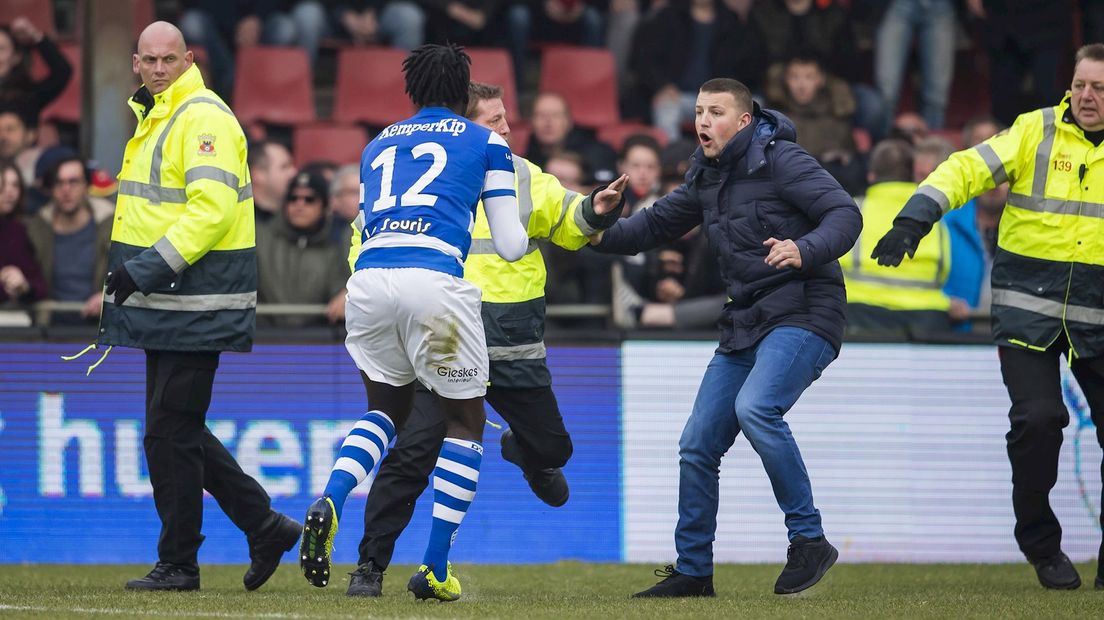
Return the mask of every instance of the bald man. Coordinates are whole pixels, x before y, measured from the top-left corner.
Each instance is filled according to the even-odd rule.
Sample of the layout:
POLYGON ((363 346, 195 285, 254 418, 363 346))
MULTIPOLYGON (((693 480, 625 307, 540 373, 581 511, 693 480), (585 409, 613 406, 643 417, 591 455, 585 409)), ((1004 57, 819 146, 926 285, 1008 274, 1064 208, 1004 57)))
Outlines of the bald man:
POLYGON ((155 22, 142 31, 132 67, 144 84, 128 101, 139 122, 124 152, 98 344, 141 348, 146 352, 146 402, 144 448, 157 512, 162 524, 156 566, 144 578, 128 581, 127 590, 199 590, 200 584, 197 554, 202 541, 203 491, 207 489, 234 524, 247 534, 251 563, 243 579, 246 590, 256 590, 274 573, 285 551, 292 549, 301 532, 301 524, 272 510, 269 495, 236 461, 204 424, 221 351, 250 351, 255 324, 256 274, 253 202, 246 158, 246 138, 227 104, 207 89, 179 30, 167 22, 155 22))

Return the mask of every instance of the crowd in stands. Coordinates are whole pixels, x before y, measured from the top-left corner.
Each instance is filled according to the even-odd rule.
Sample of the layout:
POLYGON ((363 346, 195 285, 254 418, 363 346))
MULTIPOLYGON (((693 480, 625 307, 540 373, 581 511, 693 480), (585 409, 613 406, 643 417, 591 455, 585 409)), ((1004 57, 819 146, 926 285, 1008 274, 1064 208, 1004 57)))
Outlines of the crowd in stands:
MULTIPOLYGON (((211 87, 234 106, 235 84, 249 68, 235 61, 242 49, 282 46, 300 49, 313 69, 311 91, 321 110, 334 90, 335 60, 346 49, 409 50, 425 42, 452 42, 504 51, 513 69, 505 74, 513 148, 576 192, 587 192, 625 172, 630 177, 624 216, 646 208, 678 184, 696 147, 693 106, 699 84, 714 76, 735 77, 750 86, 758 104, 785 113, 797 127, 797 139, 862 205, 867 225, 859 246, 868 249, 919 182, 956 149, 972 147, 1012 123, 1018 114, 1062 99, 1075 45, 1104 38, 1104 0, 376 0, 161 0, 149 3, 153 16, 179 24, 211 87), (546 85, 541 58, 563 46, 598 50, 611 60, 616 123, 581 123, 579 100, 546 85)), ((104 166, 83 160, 56 119, 41 120, 42 111, 61 94, 75 73, 48 25, 5 13, 0 26, 0 308, 48 300, 81 302, 81 312, 35 314, 38 322, 93 322, 97 319, 115 184, 104 166)), ((358 212, 359 170, 353 157, 306 161, 292 149, 295 127, 246 122, 258 237, 259 303, 325 305, 325 314, 262 316, 259 323, 286 328, 341 322, 350 224, 358 212)), ((612 324, 620 328, 711 329, 726 299, 704 235, 696 230, 673 244, 630 258, 547 250, 549 304, 609 304, 612 324)), ((852 330, 913 334, 925 330, 970 330, 971 318, 987 314, 988 275, 1007 186, 999 187, 946 216, 914 261, 938 283, 923 313, 878 304, 885 294, 864 295, 861 281, 879 267, 857 252, 842 261, 854 297, 852 330)), ((80 0, 54 0, 55 13, 76 12, 80 0)), ((369 137, 382 127, 362 124, 369 137)))

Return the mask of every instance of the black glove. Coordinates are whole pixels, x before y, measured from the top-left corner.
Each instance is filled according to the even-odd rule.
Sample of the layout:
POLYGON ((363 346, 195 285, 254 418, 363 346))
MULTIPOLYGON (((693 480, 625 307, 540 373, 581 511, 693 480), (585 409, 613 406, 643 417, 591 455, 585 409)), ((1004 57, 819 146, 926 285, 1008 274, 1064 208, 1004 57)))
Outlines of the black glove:
POLYGON ((105 294, 114 294, 114 302, 116 306, 122 306, 126 299, 138 290, 137 286, 123 264, 114 271, 107 274, 105 294))
POLYGON ((900 264, 905 254, 912 258, 916 251, 920 240, 927 232, 922 222, 906 218, 897 218, 891 230, 886 233, 877 243, 870 257, 876 259, 879 265, 896 267, 900 264))

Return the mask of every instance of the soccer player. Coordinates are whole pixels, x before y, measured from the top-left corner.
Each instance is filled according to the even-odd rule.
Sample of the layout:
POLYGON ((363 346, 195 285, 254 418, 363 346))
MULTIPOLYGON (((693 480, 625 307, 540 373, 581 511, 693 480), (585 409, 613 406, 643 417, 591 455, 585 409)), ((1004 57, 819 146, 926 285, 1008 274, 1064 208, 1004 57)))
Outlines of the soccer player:
MULTIPOLYGON (((555 508, 568 501, 569 485, 561 469, 572 455, 573 447, 553 391, 544 342, 546 269, 543 255, 535 246, 519 262, 507 263, 488 248, 477 247, 490 241, 483 210, 478 210, 472 249, 465 264, 465 277, 483 291, 481 311, 486 332, 491 379, 485 399, 509 425, 500 440, 503 458, 519 466, 532 491, 540 500, 555 508)), ((413 410, 403 430, 381 464, 367 500, 358 567, 350 576, 348 596, 381 597, 383 573, 390 564, 396 541, 412 517, 416 502, 428 483, 447 429, 435 395, 420 387, 415 392, 413 410)), ((513 159, 520 208, 530 240, 547 240, 567 250, 578 250, 587 243, 587 236, 616 222, 623 206, 626 175, 584 197, 563 187, 556 178, 515 153, 513 159)), ((510 133, 500 87, 474 82, 470 83, 467 117, 507 139, 510 133)))
POLYGON ((470 57, 458 46, 424 45, 404 59, 406 91, 419 110, 413 117, 387 127, 364 150, 361 164, 363 229, 361 250, 348 285, 346 346, 361 372, 370 408, 346 437, 323 494, 308 508, 300 552, 300 566, 310 583, 320 588, 328 583, 333 539, 347 495, 370 473, 410 414, 416 379, 440 397, 447 424, 446 437, 435 466, 433 524, 423 563, 407 585, 418 599, 458 600, 462 590, 448 563, 448 551, 475 493, 482 455, 483 403, 488 377, 488 356, 480 309, 481 290, 463 279, 463 263, 469 249, 477 202, 483 202, 495 251, 506 261, 516 261, 525 254, 529 240, 520 222, 511 152, 502 137, 461 117, 467 105, 470 57))

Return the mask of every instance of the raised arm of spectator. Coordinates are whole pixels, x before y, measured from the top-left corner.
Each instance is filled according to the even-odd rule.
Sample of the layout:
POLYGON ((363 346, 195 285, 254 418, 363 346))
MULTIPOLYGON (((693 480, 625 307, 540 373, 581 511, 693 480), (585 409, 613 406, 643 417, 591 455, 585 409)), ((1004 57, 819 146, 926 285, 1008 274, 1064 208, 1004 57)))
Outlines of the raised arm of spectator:
POLYGON ((660 199, 651 207, 640 211, 628 218, 622 219, 608 230, 595 235, 592 240, 596 250, 603 253, 622 254, 633 254, 652 249, 664 243, 680 238, 696 226, 702 223, 702 209, 695 192, 686 184, 684 184, 660 199))

